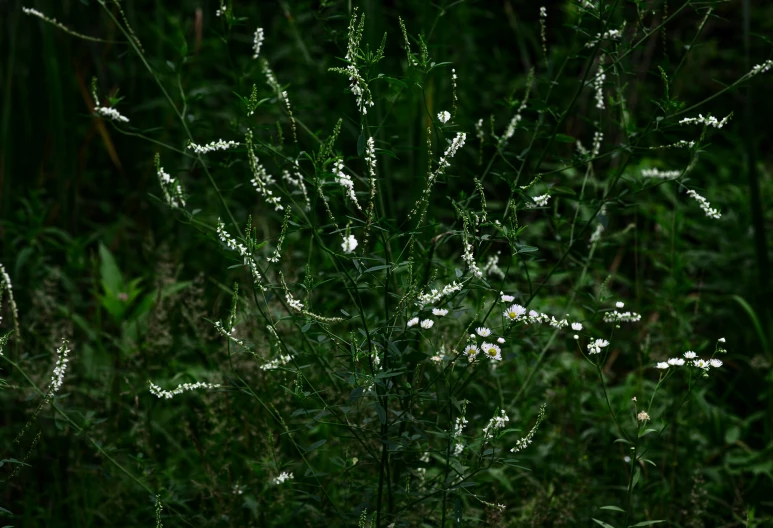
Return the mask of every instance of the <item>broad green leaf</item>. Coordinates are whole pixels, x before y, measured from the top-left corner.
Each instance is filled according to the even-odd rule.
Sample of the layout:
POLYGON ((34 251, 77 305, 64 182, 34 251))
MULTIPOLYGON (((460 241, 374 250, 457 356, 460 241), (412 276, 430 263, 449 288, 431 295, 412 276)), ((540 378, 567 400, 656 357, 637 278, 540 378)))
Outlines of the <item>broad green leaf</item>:
POLYGON ((615 528, 615 527, 609 524, 594 518, 592 518, 593 521, 605 528, 615 528))
POLYGON ((612 505, 608 506, 604 506, 600 507, 600 509, 605 510, 609 510, 621 512, 625 512, 625 510, 616 506, 610 506, 612 505))

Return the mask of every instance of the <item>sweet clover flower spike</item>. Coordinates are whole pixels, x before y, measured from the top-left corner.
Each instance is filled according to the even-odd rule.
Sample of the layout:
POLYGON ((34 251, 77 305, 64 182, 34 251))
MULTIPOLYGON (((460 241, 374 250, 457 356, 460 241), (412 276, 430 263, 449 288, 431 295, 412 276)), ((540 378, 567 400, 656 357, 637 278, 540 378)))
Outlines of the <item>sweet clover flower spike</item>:
POLYGON ((546 207, 551 197, 552 196, 548 193, 541 195, 533 197, 533 203, 529 202, 526 203, 526 208, 531 209, 539 207, 546 207))
POLYGON ((711 208, 710 203, 703 197, 693 190, 688 190, 687 194, 698 202, 700 206, 708 218, 718 219, 721 217, 721 213, 716 209, 711 208))
POLYGON ((159 398, 171 399, 171 398, 184 392, 202 388, 209 389, 219 388, 221 385, 202 382, 180 384, 180 385, 171 391, 167 391, 156 385, 152 381, 148 381, 151 393, 159 398))
POLYGON ((599 61, 598 69, 597 73, 592 82, 595 92, 596 108, 601 110, 605 109, 605 103, 604 99, 603 86, 606 79, 606 76, 603 65, 603 55, 599 61))
POLYGON ((419 295, 416 304, 421 308, 428 304, 433 304, 439 302, 444 297, 461 290, 463 285, 455 281, 448 285, 444 286, 441 290, 433 289, 428 293, 419 295))
POLYGON ((464 427, 468 422, 464 416, 456 418, 455 424, 452 433, 452 440, 457 440, 453 452, 454 456, 459 456, 464 449, 464 445, 460 438, 464 427))
POLYGON ((288 355, 281 355, 273 360, 272 360, 261 366, 260 369, 265 371, 278 369, 292 360, 292 356, 288 355))
POLYGON ((495 361, 501 361, 502 359, 501 350, 499 346, 488 342, 484 342, 481 346, 481 350, 486 354, 486 356, 495 361))
POLYGON ((121 114, 114 108, 110 107, 96 106, 94 108, 95 113, 96 113, 102 117, 121 122, 128 123, 129 119, 121 114))
POLYGON ((681 124, 701 124, 714 127, 718 129, 722 128, 729 120, 732 116, 732 113, 720 121, 716 117, 712 116, 703 117, 702 114, 699 114, 698 118, 684 118, 678 122, 681 124))
POLYGON ((536 422, 534 426, 527 435, 523 438, 517 441, 516 446, 509 450, 513 453, 516 453, 524 449, 529 446, 532 442, 534 436, 543 420, 544 420, 545 414, 546 404, 543 404, 540 409, 540 411, 536 422))
POLYGON ((758 65, 755 65, 749 73, 749 76, 754 76, 769 71, 773 66, 773 60, 768 60, 763 63, 758 65))
POLYGON ((68 347, 68 342, 64 339, 61 346, 57 350, 57 361, 53 370, 49 392, 49 394, 54 394, 60 389, 63 383, 68 361, 68 355, 71 350, 68 347))
POLYGON ((274 479, 273 480, 274 485, 280 485, 287 481, 294 479, 294 477, 293 473, 283 472, 280 475, 274 479))
POLYGON ((163 169, 160 164, 160 158, 158 154, 156 156, 156 169, 159 182, 161 188, 166 202, 170 207, 175 208, 185 207, 186 203, 182 186, 178 179, 174 179, 167 173, 163 169))
POLYGON ((622 32, 616 29, 612 29, 607 31, 602 34, 598 33, 595 38, 586 43, 585 47, 590 48, 594 47, 601 40, 618 40, 622 37, 622 32))
POLYGON ((627 312, 619 312, 615 310, 611 312, 606 312, 603 317, 604 322, 637 322, 641 320, 641 315, 635 312, 625 311, 627 312))
POLYGON ((258 59, 260 52, 264 39, 264 32, 263 28, 257 28, 254 35, 253 46, 253 59, 258 59))
POLYGON ((354 189, 354 183, 350 176, 344 173, 344 165, 343 160, 339 159, 335 161, 333 168, 333 172, 336 178, 337 183, 346 189, 346 193, 349 200, 353 202, 360 211, 363 211, 357 199, 354 189))
POLYGON ((678 177, 681 175, 681 171, 677 170, 670 170, 662 171, 656 168, 652 168, 648 169, 643 169, 641 172, 642 177, 648 178, 663 179, 673 179, 678 177))
POLYGON ((501 410, 499 415, 494 415, 488 423, 483 430, 484 437, 484 441, 488 440, 487 439, 495 437, 497 432, 498 431, 504 428, 509 420, 505 410, 501 410))
POLYGON ((442 111, 437 114, 437 116, 438 120, 442 123, 444 124, 448 122, 451 118, 451 114, 447 111, 442 111))
POLYGON ((238 147, 240 143, 233 141, 227 141, 220 139, 221 140, 210 142, 209 144, 201 145, 196 144, 190 141, 187 148, 192 150, 198 154, 207 154, 207 153, 219 150, 229 150, 227 149, 238 147))
MULTIPOLYGON (((2 307, 3 294, 5 291, 8 295, 8 301, 11 309, 15 330, 15 336, 17 340, 19 338, 18 311, 13 294, 13 289, 10 277, 7 272, 4 266, 0 263, 0 308, 2 307)), ((0 309, 0 322, 2 322, 2 310, 0 309)))

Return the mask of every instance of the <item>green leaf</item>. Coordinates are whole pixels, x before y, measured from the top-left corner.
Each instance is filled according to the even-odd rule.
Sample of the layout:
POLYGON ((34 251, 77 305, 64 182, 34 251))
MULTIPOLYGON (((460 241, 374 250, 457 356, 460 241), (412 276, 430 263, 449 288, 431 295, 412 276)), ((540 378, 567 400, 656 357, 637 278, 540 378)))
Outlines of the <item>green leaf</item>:
POLYGON ((609 524, 594 518, 592 518, 593 521, 605 528, 615 528, 615 527, 609 524))
POLYGON ((361 132, 360 136, 358 138, 357 146, 357 150, 358 156, 362 156, 364 152, 365 146, 365 139, 364 132, 361 132))
POLYGON ((309 452, 314 450, 320 447, 326 443, 328 439, 323 439, 311 444, 307 449, 306 447, 306 452, 309 452))
POLYGON ((665 522, 665 520, 654 520, 650 521, 645 521, 632 525, 628 527, 631 528, 647 526, 660 523, 665 522))
POLYGON ((641 473, 640 468, 637 467, 634 473, 634 474, 631 487, 632 489, 635 488, 640 479, 641 475, 641 473))
POLYGON ((124 280, 113 256, 105 245, 100 242, 99 249, 99 253, 101 262, 100 269, 101 281, 106 293, 115 295, 123 290, 124 280))
POLYGON ((740 436, 740 428, 736 426, 730 426, 725 433, 725 442, 728 444, 733 444, 739 440, 740 436))
POLYGON ((625 510, 616 506, 610 506, 612 505, 608 506, 604 506, 600 507, 600 509, 605 510, 609 510, 621 512, 625 512, 625 510))
POLYGON ((386 424, 386 412, 384 408, 377 402, 375 402, 374 405, 375 409, 382 424, 386 424))
POLYGON ((653 428, 649 428, 645 430, 641 432, 640 432, 638 436, 641 438, 642 437, 653 432, 657 432, 657 430, 653 428))
POLYGON ((566 143, 575 143, 576 139, 573 137, 563 134, 559 134, 561 133, 555 135, 555 140, 559 142, 566 143))

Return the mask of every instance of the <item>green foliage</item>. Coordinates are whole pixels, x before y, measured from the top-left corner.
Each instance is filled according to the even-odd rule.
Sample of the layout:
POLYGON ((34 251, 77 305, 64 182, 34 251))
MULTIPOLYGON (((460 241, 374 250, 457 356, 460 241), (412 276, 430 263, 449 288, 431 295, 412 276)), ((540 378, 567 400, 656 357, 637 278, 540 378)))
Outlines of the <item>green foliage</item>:
POLYGON ((3 414, 0 513, 13 526, 569 526, 765 526, 771 522, 773 390, 768 259, 773 183, 766 144, 770 104, 759 90, 772 74, 751 70, 770 56, 767 21, 773 20, 773 6, 757 6, 745 27, 738 6, 720 2, 555 2, 544 15, 531 2, 292 3, 103 1, 37 3, 45 17, 4 6, 1 74, 7 91, 0 116, 0 337, 3 414), (72 343, 61 391, 48 393, 62 338, 72 343), (655 366, 689 351, 723 366, 655 366), (701 114, 727 122, 680 124, 701 114), (266 33, 259 55, 252 48, 258 26, 266 33), (744 30, 750 44, 742 51, 735 42, 744 30))

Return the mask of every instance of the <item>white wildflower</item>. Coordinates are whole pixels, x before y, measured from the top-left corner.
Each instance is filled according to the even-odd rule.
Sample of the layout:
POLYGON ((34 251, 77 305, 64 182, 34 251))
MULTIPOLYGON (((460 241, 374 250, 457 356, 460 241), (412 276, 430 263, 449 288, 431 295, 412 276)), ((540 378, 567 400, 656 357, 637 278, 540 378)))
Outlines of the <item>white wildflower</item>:
POLYGON ((503 344, 507 341, 502 337, 498 337, 500 338, 497 338, 497 342, 501 344, 503 344))
POLYGON ((680 170, 668 170, 662 171, 656 168, 651 168, 649 169, 643 169, 641 172, 642 177, 648 178, 665 179, 673 179, 678 177, 682 174, 680 170))
POLYGON ((677 366, 682 366, 685 364, 685 360, 681 358, 672 358, 667 361, 668 365, 677 366))
POLYGON ((448 310, 447 309, 437 308, 433 308, 432 312, 434 316, 442 317, 448 314, 448 310))
POLYGON ((101 116, 112 120, 127 123, 129 122, 129 119, 118 112, 115 108, 111 107, 95 106, 94 111, 101 116))
POLYGON ((637 416, 637 420, 641 422, 648 421, 650 420, 650 417, 647 412, 643 411, 641 411, 637 416))
POLYGON ((333 168, 333 172, 335 175, 337 183, 346 189, 347 196, 356 206, 360 211, 362 209, 357 199, 354 189, 354 183, 350 176, 344 173, 344 165, 343 160, 339 159, 335 161, 333 168))
POLYGON ((347 236, 344 236, 342 244, 342 250, 348 254, 354 252, 358 244, 358 242, 355 237, 355 236, 351 234, 347 236))
POLYGON ((279 357, 266 363, 259 368, 265 371, 278 369, 292 360, 292 356, 288 355, 280 355, 279 357))
POLYGON ((545 415, 546 404, 543 404, 540 409, 539 415, 535 424, 528 434, 524 437, 516 442, 516 446, 509 451, 516 453, 524 449, 529 446, 532 442, 534 436, 540 425, 544 419, 545 415))
POLYGON ((462 431, 464 427, 468 422, 464 416, 457 418, 451 435, 452 441, 456 439, 456 443, 454 447, 454 456, 459 456, 463 450, 464 446, 460 438, 462 431))
POLYGON ((501 350, 499 346, 488 342, 484 342, 481 346, 481 350, 491 359, 497 361, 501 361, 502 359, 501 350))
POLYGON ((507 295, 500 291, 501 301, 506 303, 509 302, 513 302, 515 298, 515 297, 511 295, 507 295))
POLYGON ((748 75, 753 76, 769 71, 773 66, 773 60, 768 60, 763 63, 756 65, 752 68, 748 75))
POLYGON ((60 389, 63 383, 68 361, 68 355, 71 350, 68 347, 68 343, 66 340, 62 340, 62 345, 57 350, 57 361, 53 370, 49 392, 49 394, 54 394, 60 389))
POLYGON ((608 30, 602 34, 598 33, 595 38, 589 41, 585 46, 587 48, 591 48, 597 44, 601 40, 618 40, 622 37, 622 32, 616 29, 608 30))
POLYGON ((637 322, 641 320, 641 315, 635 312, 625 311, 627 312, 619 312, 616 310, 610 312, 606 312, 603 317, 604 322, 615 322, 613 323, 622 322, 637 322))
POLYGON ((532 199, 534 203, 528 202, 526 204, 526 208, 533 209, 531 208, 543 207, 547 206, 548 202, 551 197, 552 196, 548 193, 542 195, 536 196, 532 199))
POLYGON ((505 410, 501 410, 499 415, 494 415, 483 430, 484 437, 484 441, 489 438, 495 437, 497 432, 498 431, 504 428, 509 420, 505 410))
POLYGON ((156 385, 152 381, 148 381, 151 393, 159 398, 163 398, 170 399, 177 395, 181 394, 184 392, 203 388, 208 389, 212 389, 220 387, 220 385, 203 382, 189 383, 184 383, 179 385, 171 391, 167 391, 156 385))
POLYGON ((434 325, 434 321, 430 319, 424 319, 426 320, 422 320, 420 324, 421 328, 426 329, 430 329, 434 325))
POLYGON ((722 366, 722 361, 718 359, 710 359, 709 362, 710 366, 714 368, 718 368, 722 366))
POLYGON ((688 351, 683 354, 684 358, 689 359, 693 359, 697 357, 697 355, 695 352, 691 351, 688 351))
POLYGON ((254 35, 253 48, 253 59, 258 59, 260 52, 264 39, 264 32, 263 28, 257 28, 254 35))
POLYGON ((708 371, 711 365, 708 361, 702 359, 698 359, 692 362, 694 366, 702 369, 708 371))
POLYGON ((521 316, 526 313, 526 309, 522 306, 517 304, 513 304, 503 312, 505 318, 511 321, 515 321, 521 316))
POLYGON ((463 285, 455 281, 450 284, 445 286, 441 290, 433 289, 428 293, 419 295, 416 304, 422 308, 428 304, 433 304, 439 302, 444 297, 461 290, 463 285))
POLYGON ((472 361, 476 357, 480 351, 479 347, 475 343, 471 343, 463 349, 463 354, 467 357, 468 361, 472 361))
POLYGON ((571 326, 572 330, 576 331, 580 331, 583 329, 583 325, 582 324, 578 322, 575 322, 571 324, 571 326))
POLYGON ((603 87, 606 76, 603 65, 603 55, 599 60, 598 70, 592 82, 595 92, 596 107, 599 109, 605 109, 605 103, 604 98, 603 87))
POLYGON ((661 369, 668 369, 669 367, 669 363, 665 362, 660 362, 656 364, 656 368, 661 369))
POLYGON ((721 217, 721 213, 716 209, 711 208, 710 203, 703 197, 693 190, 688 190, 687 194, 698 202, 702 210, 703 210, 707 217, 715 219, 719 219, 721 217))
POLYGON ((619 301, 617 302, 616 303, 616 308, 622 309, 624 307, 624 303, 619 301))
POLYGON ((606 348, 609 344, 608 340, 602 339, 597 339, 591 342, 587 345, 588 353, 591 354, 597 354, 601 353, 602 348, 606 348))
POLYGON ((709 116, 705 117, 699 114, 698 118, 684 118, 678 122, 680 124, 701 124, 714 127, 718 129, 722 128, 729 120, 733 114, 731 113, 720 121, 715 116, 709 116))
POLYGON ((442 123, 444 124, 448 122, 451 118, 451 114, 447 111, 442 111, 437 114, 437 116, 438 120, 442 123))
POLYGON ((476 332, 479 336, 483 337, 487 337, 491 335, 491 331, 489 328, 485 327, 478 327, 477 329, 476 327, 476 332))
POLYGON ((192 150, 198 154, 206 154, 218 150, 229 150, 227 149, 238 147, 241 143, 233 141, 227 141, 220 139, 221 140, 214 141, 204 145, 199 145, 190 141, 187 148, 192 150))
POLYGON ((274 485, 280 485, 289 480, 295 479, 293 473, 283 472, 279 475, 279 476, 274 479, 273 480, 274 485))
POLYGON ((407 322, 407 325, 408 327, 412 327, 419 323, 419 319, 418 317, 414 317, 407 322))

